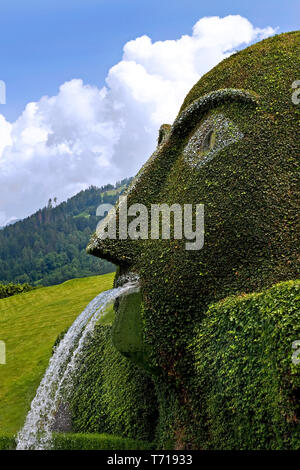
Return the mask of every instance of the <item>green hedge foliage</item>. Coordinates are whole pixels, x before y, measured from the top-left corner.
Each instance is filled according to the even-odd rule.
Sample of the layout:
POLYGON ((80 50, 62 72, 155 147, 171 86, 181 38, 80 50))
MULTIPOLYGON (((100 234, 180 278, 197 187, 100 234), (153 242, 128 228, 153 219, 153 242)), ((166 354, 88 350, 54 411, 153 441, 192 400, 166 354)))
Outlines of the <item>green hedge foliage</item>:
POLYGON ((121 355, 112 344, 110 326, 97 325, 96 329, 86 349, 85 354, 75 379, 74 390, 70 403, 72 415, 73 429, 76 432, 100 433, 104 432, 135 439, 153 441, 157 418, 157 405, 153 382, 150 377, 140 368, 121 355))
POLYGON ((300 449, 300 364, 295 364, 292 360, 292 343, 300 338, 300 280, 280 283, 261 293, 229 298, 210 307, 191 347, 195 352, 195 363, 196 377, 193 383, 193 398, 201 428, 197 440, 197 446, 201 448, 220 449, 300 449))
MULTIPOLYGON (((150 450, 154 448, 152 444, 148 442, 129 439, 119 437, 106 434, 74 434, 70 433, 66 434, 62 433, 55 433, 53 436, 53 450, 150 450)), ((16 441, 14 436, 7 434, 0 434, 0 450, 14 450, 16 447, 16 441)))
POLYGON ((53 440, 53 448, 56 450, 149 450, 153 449, 152 444, 144 441, 139 441, 131 439, 114 436, 106 434, 73 434, 55 434, 53 440))
POLYGON ((16 284, 11 283, 7 284, 0 284, 0 299, 6 298, 14 295, 30 291, 31 290, 35 288, 31 286, 31 285, 27 283, 23 284, 16 284))
POLYGON ((2 433, 0 435, 0 451, 3 450, 14 450, 16 447, 16 441, 14 435, 10 434, 2 433))

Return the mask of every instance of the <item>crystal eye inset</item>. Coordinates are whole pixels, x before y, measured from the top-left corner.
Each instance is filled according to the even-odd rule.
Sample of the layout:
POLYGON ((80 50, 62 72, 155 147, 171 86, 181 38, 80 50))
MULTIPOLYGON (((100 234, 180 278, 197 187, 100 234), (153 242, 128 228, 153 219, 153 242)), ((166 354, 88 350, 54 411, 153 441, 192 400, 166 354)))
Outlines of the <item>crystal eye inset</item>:
POLYGON ((239 130, 237 126, 229 120, 222 114, 218 114, 209 117, 197 128, 184 149, 183 154, 186 162, 194 168, 199 168, 208 162, 221 150, 231 144, 243 138, 243 134, 239 130))
POLYGON ((202 146, 203 153, 213 149, 215 143, 216 133, 214 129, 210 129, 204 138, 202 146))

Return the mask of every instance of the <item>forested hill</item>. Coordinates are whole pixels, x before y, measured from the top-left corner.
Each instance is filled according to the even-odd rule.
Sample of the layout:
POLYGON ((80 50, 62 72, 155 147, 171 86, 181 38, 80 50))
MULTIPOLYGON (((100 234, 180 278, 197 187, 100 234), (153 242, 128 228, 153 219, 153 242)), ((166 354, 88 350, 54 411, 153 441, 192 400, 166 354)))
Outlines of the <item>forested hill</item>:
POLYGON ((34 285, 48 285, 57 284, 72 278, 108 273, 114 270, 114 266, 106 261, 98 259, 86 254, 85 249, 90 237, 100 219, 96 214, 96 210, 99 204, 104 203, 115 204, 119 196, 129 184, 130 179, 125 179, 115 185, 108 185, 98 188, 93 186, 62 203, 54 207, 55 202, 49 199, 48 205, 31 216, 12 225, 6 227, 0 231, 0 283, 15 282, 24 283, 28 282, 34 285))

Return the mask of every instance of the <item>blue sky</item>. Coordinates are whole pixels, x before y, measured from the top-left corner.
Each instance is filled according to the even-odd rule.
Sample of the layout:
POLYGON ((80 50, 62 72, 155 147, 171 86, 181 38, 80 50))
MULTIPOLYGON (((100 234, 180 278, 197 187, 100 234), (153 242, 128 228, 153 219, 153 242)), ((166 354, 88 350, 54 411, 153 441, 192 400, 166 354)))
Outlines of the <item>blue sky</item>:
POLYGON ((73 78, 82 78, 85 82, 102 86, 109 68, 121 59, 123 45, 129 40, 145 34, 149 35, 153 41, 179 38, 182 34, 190 34, 192 25, 203 16, 222 16, 238 14, 245 17, 257 27, 271 26, 279 28, 278 32, 291 31, 299 28, 300 4, 299 0, 254 0, 250 1, 218 0, 201 1, 196 0, 28 0, 2 0, 0 4, 0 78, 7 83, 7 104, 1 106, 0 112, 9 120, 14 120, 20 113, 27 102, 37 100, 43 95, 52 95, 57 93, 59 85, 73 78))
POLYGON ((215 0, 66 0, 0 0, 0 79, 6 83, 6 104, 0 104, 0 226, 15 218, 23 218, 44 206, 50 197, 57 197, 60 202, 93 184, 98 186, 134 175, 155 149, 159 126, 163 123, 172 123, 187 92, 204 74, 232 53, 277 33, 296 30, 300 12, 299 0, 255 0, 249 1, 215 0))

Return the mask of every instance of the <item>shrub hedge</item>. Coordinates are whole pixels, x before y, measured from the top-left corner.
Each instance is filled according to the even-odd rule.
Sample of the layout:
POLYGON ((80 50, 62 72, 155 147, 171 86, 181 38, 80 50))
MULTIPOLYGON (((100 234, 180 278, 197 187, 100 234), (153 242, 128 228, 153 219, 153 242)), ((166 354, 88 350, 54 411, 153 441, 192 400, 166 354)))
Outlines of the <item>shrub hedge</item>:
MULTIPOLYGON (((53 436, 53 450, 150 450, 154 448, 153 444, 148 442, 119 437, 106 434, 74 434, 70 433, 66 434, 60 433, 55 433, 53 436)), ((9 434, 0 434, 0 450, 15 450, 16 446, 16 441, 14 436, 9 434)))
POLYGON ((153 445, 149 442, 141 441, 104 434, 85 434, 81 433, 77 434, 60 434, 56 433, 53 438, 53 448, 56 450, 149 450, 153 449, 153 445))
POLYGON ((197 446, 201 448, 218 449, 300 449, 300 365, 292 361, 292 343, 300 339, 300 280, 280 283, 261 293, 227 298, 223 301, 210 306, 192 344, 192 348, 195 354, 195 369, 196 373, 193 385, 194 400, 198 402, 197 416, 202 427, 197 438, 197 446))
POLYGON ((34 289, 34 287, 27 283, 23 284, 16 284, 10 283, 8 284, 0 284, 0 299, 6 298, 20 293, 24 293, 34 289))
POLYGON ((78 432, 99 433, 103 432, 140 440, 153 441, 157 418, 157 405, 153 382, 149 375, 118 352, 112 343, 110 326, 98 324, 90 340, 75 378, 73 394, 69 402, 72 415, 73 431, 78 432))
POLYGON ((14 434, 2 433, 0 435, 0 450, 14 450, 16 447, 16 442, 14 434))

